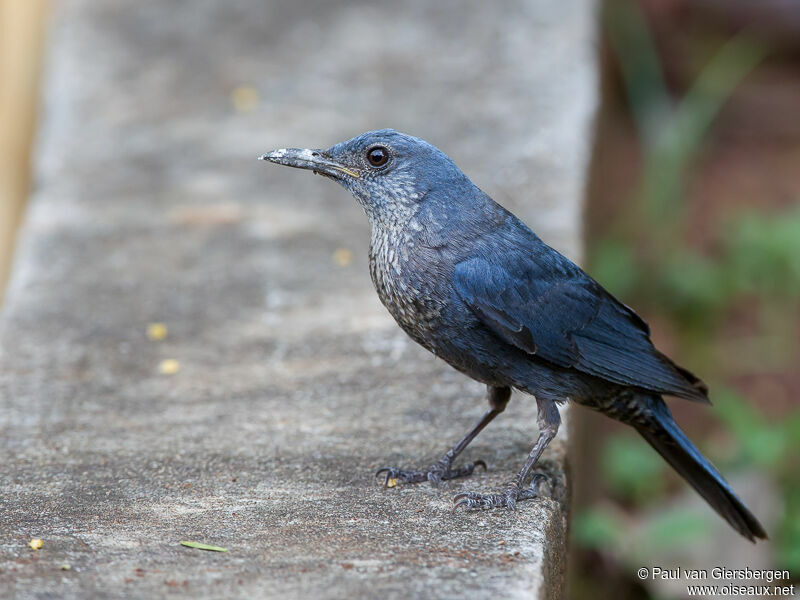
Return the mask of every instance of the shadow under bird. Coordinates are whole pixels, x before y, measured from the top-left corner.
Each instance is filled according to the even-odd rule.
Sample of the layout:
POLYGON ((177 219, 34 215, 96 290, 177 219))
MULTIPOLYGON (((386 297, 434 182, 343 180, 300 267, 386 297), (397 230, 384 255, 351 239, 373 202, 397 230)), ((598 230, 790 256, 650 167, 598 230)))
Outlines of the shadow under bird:
POLYGON ((708 389, 702 381, 654 348, 647 323, 569 260, 543 242, 530 228, 480 190, 441 150, 418 138, 387 129, 365 133, 327 149, 279 149, 259 157, 264 161, 313 171, 337 182, 349 190, 366 212, 371 228, 369 259, 371 277, 380 299, 400 326, 411 338, 461 372, 486 385, 489 409, 477 424, 436 463, 419 471, 385 467, 378 472, 402 482, 441 481, 470 475, 483 461, 457 466, 453 462, 467 446, 506 406, 513 387, 536 397, 540 435, 514 481, 498 493, 459 493, 452 508, 514 507, 518 501, 537 497, 543 475, 530 473, 561 424, 558 405, 571 400, 633 427, 738 533, 751 540, 767 537, 763 528, 715 468, 680 430, 661 396, 666 395, 708 404, 708 389))

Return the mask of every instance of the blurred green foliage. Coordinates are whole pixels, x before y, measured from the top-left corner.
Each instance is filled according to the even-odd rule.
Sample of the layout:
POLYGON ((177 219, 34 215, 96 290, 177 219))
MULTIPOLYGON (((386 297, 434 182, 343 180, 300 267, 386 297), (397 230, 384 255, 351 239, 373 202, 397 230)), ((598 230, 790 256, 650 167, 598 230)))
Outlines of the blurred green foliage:
POLYGON ((661 495, 664 491, 666 464, 658 454, 642 443, 642 439, 635 435, 619 435, 609 440, 605 445, 601 460, 601 468, 605 479, 614 490, 617 497, 626 502, 641 504, 661 495))
MULTIPOLYGON (((728 427, 733 443, 724 453, 705 447, 713 460, 726 466, 757 469, 767 474, 780 491, 784 511, 773 533, 779 567, 800 570, 800 472, 794 463, 800 454, 800 407, 780 419, 768 419, 726 384, 733 377, 779 370, 798 363, 798 326, 800 291, 800 204, 782 212, 767 215, 751 209, 733 214, 706 233, 711 243, 702 250, 688 243, 685 196, 690 167, 697 160, 717 113, 739 83, 766 56, 766 50, 746 33, 737 34, 717 51, 682 98, 676 102, 667 91, 657 53, 644 18, 635 2, 608 0, 604 16, 607 37, 617 57, 645 159, 634 200, 603 239, 591 241, 588 252, 591 273, 611 291, 673 331, 681 354, 695 369, 714 380, 715 415, 728 427), (757 311, 756 334, 736 339, 734 353, 724 327, 740 308, 757 311)), ((600 464, 604 480, 622 505, 642 507, 664 498, 666 464, 635 435, 612 438, 603 446, 600 464)), ((625 538, 624 511, 604 505, 577 514, 573 529, 576 542, 586 548, 609 552, 638 542, 625 538)), ((707 531, 704 517, 693 512, 659 510, 645 525, 644 539, 663 548, 690 544, 707 531)))
POLYGON ((573 525, 573 534, 575 541, 585 548, 601 551, 606 550, 611 550, 619 548, 621 534, 625 529, 623 521, 618 515, 607 507, 595 507, 585 510, 576 515, 573 525))
POLYGON ((763 297, 773 301, 788 301, 795 304, 800 298, 800 204, 785 213, 776 215, 746 214, 740 216, 732 222, 724 239, 728 273, 730 274, 735 292, 763 297))
MULTIPOLYGON (((708 518, 702 514, 686 508, 668 508, 658 512, 646 525, 642 539, 648 541, 657 539, 662 549, 668 550, 680 548, 708 537, 710 529, 708 518)), ((637 555, 642 556, 641 551, 637 555)))
MULTIPOLYGON (((686 242, 673 242, 673 249, 664 253, 640 252, 636 240, 617 235, 597 242, 591 249, 591 268, 595 277, 620 296, 634 300, 638 306, 645 306, 648 310, 666 314, 679 329, 687 333, 698 332, 705 336, 715 333, 731 309, 743 300, 755 299, 762 308, 764 332, 770 333, 770 316, 779 316, 780 328, 791 334, 791 324, 797 320, 797 303, 800 298, 800 205, 783 213, 768 215, 752 212, 743 212, 722 223, 715 237, 719 240, 718 249, 712 257, 690 247, 686 242)), ((651 223, 642 229, 658 228, 659 224, 651 223)))
POLYGON ((725 422, 737 441, 735 456, 731 457, 731 462, 760 468, 774 479, 782 493, 783 513, 773 537, 777 545, 779 568, 796 569, 800 563, 800 480, 796 462, 800 452, 800 409, 796 409, 785 418, 777 420, 767 420, 735 391, 722 387, 715 396, 718 413, 725 422))
POLYGON ((708 518, 694 510, 681 507, 670 507, 662 508, 644 523, 644 527, 633 531, 625 525, 625 519, 619 512, 606 505, 602 505, 581 512, 576 517, 573 525, 575 541, 585 548, 617 555, 622 550, 625 555, 639 557, 651 555, 647 550, 655 543, 663 551, 679 550, 708 537, 711 530, 708 518))

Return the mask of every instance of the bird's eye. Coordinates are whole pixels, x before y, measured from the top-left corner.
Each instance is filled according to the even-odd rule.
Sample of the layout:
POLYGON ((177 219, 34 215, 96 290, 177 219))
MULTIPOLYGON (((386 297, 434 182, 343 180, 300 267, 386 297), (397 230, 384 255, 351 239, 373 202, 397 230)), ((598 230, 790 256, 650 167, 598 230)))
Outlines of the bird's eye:
POLYGON ((367 161, 374 167, 380 167, 385 165, 388 161, 390 156, 389 151, 386 147, 380 146, 374 146, 367 151, 367 161))

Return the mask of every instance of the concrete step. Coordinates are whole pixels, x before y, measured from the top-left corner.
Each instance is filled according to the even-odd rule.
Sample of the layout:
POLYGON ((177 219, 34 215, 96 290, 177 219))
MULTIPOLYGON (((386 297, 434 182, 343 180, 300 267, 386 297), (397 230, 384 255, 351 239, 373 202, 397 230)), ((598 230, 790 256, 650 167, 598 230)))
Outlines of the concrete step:
POLYGON ((553 497, 521 504, 516 512, 450 513, 451 497, 460 491, 499 487, 516 473, 537 436, 535 402, 516 394, 508 410, 469 447, 463 460, 485 459, 489 471, 435 489, 427 484, 383 489, 372 475, 382 465, 423 466, 437 459, 484 411, 483 389, 409 341, 380 306, 366 271, 367 222, 351 196, 327 180, 258 163, 257 155, 278 146, 324 147, 371 128, 392 127, 426 138, 446 151, 486 192, 521 216, 547 240, 574 257, 578 253, 580 200, 595 95, 591 0, 503 0, 499 2, 330 2, 61 0, 52 29, 36 184, 0 324, 0 420, 5 460, 0 476, 0 596, 18 598, 127 598, 560 597, 563 591, 568 488, 564 469, 566 427, 541 463, 553 481, 553 497), (182 539, 227 547, 225 554, 182 547, 182 539), (166 324, 166 338, 151 340, 146 331, 153 322, 166 324), (45 542, 39 551, 27 547, 33 537, 45 542))

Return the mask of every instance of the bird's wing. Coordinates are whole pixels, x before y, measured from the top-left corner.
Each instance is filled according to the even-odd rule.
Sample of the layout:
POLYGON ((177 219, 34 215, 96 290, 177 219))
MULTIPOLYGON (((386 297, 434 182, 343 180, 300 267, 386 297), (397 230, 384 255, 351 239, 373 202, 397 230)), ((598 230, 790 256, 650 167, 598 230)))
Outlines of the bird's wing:
POLYGON ((707 391, 703 383, 656 350, 650 339, 648 326, 635 312, 617 300, 575 265, 553 251, 542 260, 534 261, 530 255, 512 251, 498 261, 490 262, 482 258, 472 258, 459 263, 455 268, 453 284, 458 295, 488 328, 506 342, 561 367, 570 368, 620 384, 695 400, 707 401, 707 391))

